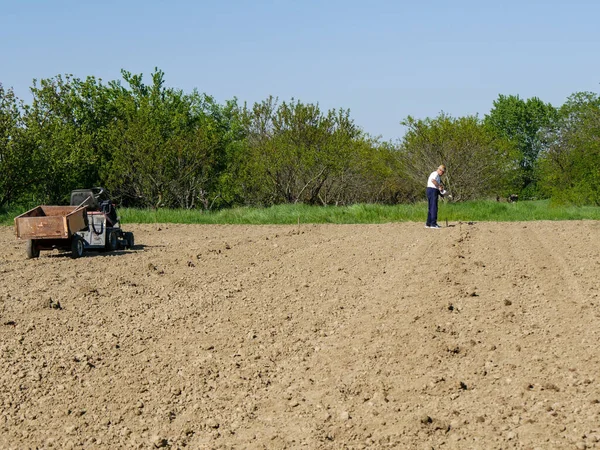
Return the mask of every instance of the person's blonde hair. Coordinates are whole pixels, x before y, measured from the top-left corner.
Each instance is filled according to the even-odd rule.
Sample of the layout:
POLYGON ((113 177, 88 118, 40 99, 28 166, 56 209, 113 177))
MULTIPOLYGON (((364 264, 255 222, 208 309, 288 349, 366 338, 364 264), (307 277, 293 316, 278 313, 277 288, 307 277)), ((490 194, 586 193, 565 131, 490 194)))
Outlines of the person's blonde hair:
POLYGON ((438 168, 439 171, 440 169, 443 170, 445 173, 446 171, 446 166, 442 164, 442 166, 441 164, 438 168))

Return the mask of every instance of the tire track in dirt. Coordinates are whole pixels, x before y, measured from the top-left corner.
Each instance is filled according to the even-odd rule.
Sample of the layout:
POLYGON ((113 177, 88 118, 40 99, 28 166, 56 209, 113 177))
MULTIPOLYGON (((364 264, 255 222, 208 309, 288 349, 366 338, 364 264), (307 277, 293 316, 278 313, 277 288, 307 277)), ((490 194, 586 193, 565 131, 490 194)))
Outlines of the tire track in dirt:
POLYGON ((365 306, 359 314, 351 317, 337 338, 335 345, 322 348, 314 364, 321 365, 337 388, 337 392, 319 392, 315 397, 327 398, 328 402, 324 407, 334 418, 323 429, 324 436, 333 442, 344 441, 368 442, 380 445, 402 445, 404 433, 411 433, 420 428, 420 407, 412 401, 406 402, 403 398, 414 396, 421 387, 424 373, 415 373, 414 367, 423 363, 423 359, 429 358, 428 352, 422 352, 423 335, 428 333, 426 326, 415 333, 406 332, 418 318, 418 313, 424 309, 438 311, 435 277, 431 277, 433 250, 444 236, 435 231, 423 230, 421 226, 413 225, 409 230, 404 229, 400 233, 392 228, 388 234, 397 236, 392 247, 386 242, 373 244, 376 252, 384 257, 380 265, 375 265, 374 278, 369 280, 370 289, 365 292, 365 306), (413 425, 406 427, 398 423, 398 413, 413 416, 413 425), (339 417, 351 417, 350 423, 339 423, 339 417), (333 367, 328 367, 332 359, 340 362, 333 367))
MULTIPOLYGON (((563 368, 561 374, 560 361, 566 356, 554 348, 580 348, 585 354, 590 350, 577 339, 558 344, 550 333, 562 334, 582 319, 568 304, 568 297, 553 295, 556 285, 566 284, 559 272, 548 274, 540 267, 537 254, 540 243, 522 224, 486 224, 484 228, 471 235, 470 250, 464 248, 462 261, 469 266, 460 282, 470 282, 475 295, 457 307, 463 317, 470 315, 477 332, 463 337, 472 339, 474 349, 482 344, 488 351, 480 352, 474 360, 466 361, 472 372, 463 372, 472 382, 473 390, 484 398, 494 397, 501 401, 496 405, 471 403, 470 410, 479 412, 482 422, 477 428, 487 429, 487 433, 501 442, 508 438, 516 446, 547 439, 542 429, 556 427, 562 414, 553 408, 563 407, 560 402, 577 403, 561 393, 561 389, 572 389, 574 384, 582 385, 593 379, 593 374, 585 370, 575 377, 573 371, 563 368), (566 328, 556 317, 566 318, 566 328), (470 255, 485 256, 481 262, 470 255), (492 240, 485 238, 487 233, 495 235, 492 240), (545 286, 550 278, 550 288, 545 286)), ((554 445, 564 446, 577 438, 573 435, 561 437, 554 445)), ((584 367, 590 364, 589 358, 584 357, 578 362, 584 367)), ((468 322, 462 321, 461 330, 469 331, 468 322)), ((470 423, 467 427, 470 436, 475 434, 470 423)), ((571 295, 580 296, 580 290, 576 289, 571 295)), ((598 330, 591 323, 587 330, 598 330)), ((592 431, 592 422, 588 422, 588 432, 592 431)), ((590 395, 595 396, 598 389, 592 389, 590 395)), ((578 399, 585 402, 584 397, 578 399)))
MULTIPOLYGON (((432 346, 427 344, 428 353, 438 356, 438 364, 429 364, 430 379, 423 389, 421 413, 433 420, 418 434, 438 446, 467 441, 472 448, 489 448, 493 441, 502 446, 517 447, 532 442, 547 441, 545 427, 557 428, 568 413, 564 411, 578 402, 560 393, 561 390, 583 390, 580 386, 590 386, 589 393, 579 396, 579 402, 587 403, 585 398, 597 396, 599 390, 591 387, 595 376, 587 370, 575 374, 572 368, 560 370, 552 366, 563 357, 552 348, 544 329, 550 321, 550 328, 557 331, 564 327, 549 319, 556 316, 556 309, 540 315, 544 308, 539 299, 539 292, 548 276, 541 271, 542 280, 529 272, 531 265, 527 255, 533 255, 538 242, 522 232, 521 224, 495 225, 483 224, 482 229, 477 224, 472 227, 459 227, 459 234, 451 245, 442 247, 440 257, 444 268, 437 279, 446 302, 435 313, 425 311, 421 320, 435 327, 438 338, 432 337, 431 342, 438 340, 437 351, 432 352, 432 346), (499 399, 499 404, 479 401, 489 397, 499 399)), ((577 441, 577 435, 566 433, 553 444, 563 446, 577 441)), ((586 354, 591 349, 574 340, 559 344, 559 348, 580 347, 586 354)), ((571 324, 580 323, 579 315, 571 313, 566 321, 571 324)), ((587 421, 587 434, 594 434, 593 421, 587 421)), ((590 365, 590 357, 582 357, 579 362, 584 367, 590 365)), ((590 323, 587 330, 597 334, 598 327, 590 323)), ((568 309, 563 297, 555 301, 568 309)), ((583 406, 591 418, 593 408, 583 406)), ((582 294, 578 289, 573 296, 582 294)))
MULTIPOLYGON (((323 298, 320 302, 322 306, 329 306, 330 313, 314 322, 306 337, 303 354, 298 361, 298 368, 281 380, 282 396, 285 402, 296 406, 286 408, 292 416, 301 414, 300 423, 306 424, 298 429, 289 426, 284 434, 300 439, 306 428, 314 429, 312 439, 315 444, 324 445, 329 442, 333 444, 347 438, 361 442, 369 434, 356 429, 357 417, 349 422, 350 414, 359 414, 351 408, 356 380, 370 373, 371 357, 378 358, 377 348, 364 354, 360 344, 364 336, 368 341, 371 330, 374 321, 380 318, 383 308, 381 299, 373 295, 371 287, 381 285, 381 278, 391 278, 396 275, 388 269, 388 260, 398 258, 396 246, 390 248, 388 243, 389 235, 397 232, 392 226, 375 226, 368 242, 355 235, 344 236, 345 250, 336 247, 339 238, 320 247, 320 253, 335 256, 327 265, 331 265, 334 273, 342 274, 341 278, 333 279, 343 283, 335 290, 333 299, 323 298), (314 425, 315 416, 322 425, 314 425), (335 365, 331 365, 332 360, 336 361, 335 365)), ((402 257, 412 260, 412 252, 417 252, 419 247, 409 240, 402 247, 402 257)), ((276 414, 281 405, 273 404, 268 407, 276 414)))
POLYGON ((519 320, 513 311, 517 304, 514 299, 514 278, 520 276, 518 267, 515 267, 511 253, 518 244, 511 238, 514 234, 510 225, 502 227, 485 224, 474 224, 464 235, 458 247, 457 260, 461 269, 456 270, 455 283, 462 287, 458 292, 456 328, 460 337, 459 348, 465 352, 461 365, 452 368, 463 378, 464 387, 453 403, 446 403, 446 408, 452 408, 460 413, 461 418, 452 437, 459 439, 487 436, 485 442, 511 447, 525 444, 528 440, 519 434, 521 423, 531 419, 522 417, 523 413, 520 409, 523 399, 524 386, 529 386, 531 373, 527 369, 520 352, 528 345, 524 341, 527 331, 522 330, 519 320), (488 395, 497 399, 497 403, 482 402, 488 395), (500 326, 503 332, 498 332, 500 326))
POLYGON ((478 403, 481 381, 484 376, 485 359, 479 356, 486 344, 485 327, 481 316, 479 304, 483 298, 489 296, 481 282, 486 278, 486 266, 479 258, 477 251, 478 242, 483 238, 477 224, 457 223, 438 246, 439 266, 431 284, 437 292, 435 307, 425 311, 420 320, 429 331, 422 341, 424 353, 429 353, 431 362, 427 367, 427 373, 423 373, 422 385, 416 396, 420 400, 419 417, 425 418, 410 431, 435 446, 466 446, 470 448, 490 448, 492 442, 504 442, 503 438, 497 435, 489 424, 485 423, 486 405, 478 403))
MULTIPOLYGON (((583 416, 591 414, 589 399, 598 396, 598 389, 594 382, 595 374, 588 369, 596 351, 593 342, 597 341, 597 320, 590 320, 588 300, 581 284, 563 258, 568 253, 567 248, 578 244, 564 240, 554 233, 556 226, 552 223, 546 223, 542 232, 533 224, 515 226, 513 231, 515 242, 510 260, 518 262, 519 276, 513 282, 518 314, 512 318, 519 325, 524 337, 521 342, 527 342, 528 346, 522 345, 522 352, 533 369, 526 372, 533 381, 531 398, 526 406, 534 411, 544 410, 543 401, 550 413, 534 419, 550 427, 556 427, 561 423, 571 423, 565 427, 561 445, 577 442, 579 438, 571 422, 566 418, 569 410, 581 410, 583 416)), ((591 432, 594 423, 588 419, 578 425, 591 432)), ((533 438, 541 438, 539 429, 533 438)), ((537 427, 529 426, 529 433, 536 433, 532 429, 537 427)), ((597 304, 590 309, 599 310, 597 304)))
MULTIPOLYGON (((253 420, 260 424, 265 433, 275 436, 285 435, 291 438, 306 439, 305 427, 310 425, 310 420, 304 427, 297 427, 298 419, 288 421, 289 426, 284 429, 273 427, 272 423, 288 410, 295 418, 302 408, 292 408, 287 404, 296 402, 295 398, 300 397, 302 405, 311 398, 303 393, 310 384, 310 372, 304 368, 279 377, 275 374, 283 367, 296 364, 300 368, 317 350, 319 342, 330 336, 335 338, 338 329, 344 329, 346 318, 361 314, 365 307, 363 293, 372 285, 371 270, 357 265, 355 261, 373 261, 372 269, 377 267, 376 261, 383 258, 375 254, 373 246, 344 233, 341 228, 341 236, 312 242, 310 236, 302 249, 293 253, 303 261, 311 260, 315 248, 326 257, 339 242, 345 241, 345 248, 336 254, 335 264, 321 258, 303 268, 299 268, 295 275, 280 279, 276 271, 282 256, 278 251, 285 251, 285 244, 281 244, 257 267, 258 273, 273 275, 265 279, 246 282, 244 308, 249 304, 254 305, 253 298, 262 298, 262 303, 256 305, 259 309, 244 314, 236 310, 235 299, 225 299, 232 308, 231 317, 245 317, 243 322, 220 323, 222 333, 231 327, 232 335, 240 329, 250 330, 251 337, 244 340, 242 335, 240 349, 234 353, 244 360, 249 357, 259 357, 262 352, 253 350, 254 344, 271 345, 270 363, 253 365, 260 366, 263 375, 268 375, 270 384, 268 388, 273 394, 267 403, 256 401, 252 402, 259 412, 253 413, 253 420), (277 316, 281 317, 285 327, 272 329, 265 340, 260 325, 252 318, 258 314, 262 320, 277 321, 277 316), (277 337, 296 336, 289 348, 283 348, 272 338, 277 337), (269 298, 269 291, 283 292, 287 292, 281 302, 269 298), (316 293, 312 287, 314 277, 318 277, 320 289, 316 293), (330 313, 323 319, 322 309, 330 313), (340 285, 352 294, 347 296, 340 285), (328 279, 329 283, 323 283, 322 279, 328 279), (314 312, 321 307, 321 313, 314 312), (338 276, 330 279, 332 274, 338 276)), ((238 435, 243 435, 243 430, 237 430, 238 435)), ((316 439, 325 438, 318 433, 316 439)), ((314 413, 306 412, 310 418, 314 413)))

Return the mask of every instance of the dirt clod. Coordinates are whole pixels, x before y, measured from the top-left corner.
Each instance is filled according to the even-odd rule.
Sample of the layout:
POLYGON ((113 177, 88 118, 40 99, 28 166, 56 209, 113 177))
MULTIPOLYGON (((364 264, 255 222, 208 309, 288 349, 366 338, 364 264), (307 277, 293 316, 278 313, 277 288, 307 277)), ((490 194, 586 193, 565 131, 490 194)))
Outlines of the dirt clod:
POLYGON ((152 443, 155 448, 163 448, 168 446, 168 440, 162 437, 158 436, 154 436, 152 440, 152 443))
POLYGON ((427 425, 433 423, 433 419, 429 416, 427 415, 425 415, 421 417, 420 420, 421 423, 427 425))
POLYGON ((49 308, 57 310, 62 310, 62 307, 59 300, 55 300, 51 298, 50 298, 48 302, 49 308))

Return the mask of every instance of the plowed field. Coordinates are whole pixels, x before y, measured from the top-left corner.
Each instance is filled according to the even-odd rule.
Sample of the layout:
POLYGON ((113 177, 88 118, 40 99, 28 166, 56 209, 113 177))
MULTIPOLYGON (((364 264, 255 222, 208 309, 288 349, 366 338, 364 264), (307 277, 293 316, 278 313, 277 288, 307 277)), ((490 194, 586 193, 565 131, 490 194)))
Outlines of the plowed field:
POLYGON ((26 260, 24 243, 16 241, 12 228, 0 228, 0 448, 418 448, 506 449, 600 448, 600 222, 584 222, 458 223, 440 230, 425 229, 422 224, 259 226, 133 225, 125 228, 135 233, 137 248, 113 253, 90 253, 78 260, 56 252, 42 252, 40 259, 26 260))

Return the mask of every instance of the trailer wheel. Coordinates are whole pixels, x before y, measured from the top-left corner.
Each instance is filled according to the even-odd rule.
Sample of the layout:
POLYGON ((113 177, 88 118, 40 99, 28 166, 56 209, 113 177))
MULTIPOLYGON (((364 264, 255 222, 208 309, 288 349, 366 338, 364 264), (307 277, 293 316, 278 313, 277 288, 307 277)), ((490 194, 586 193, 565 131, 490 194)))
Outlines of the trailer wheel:
POLYGON ((112 230, 107 232, 106 241, 105 249, 108 251, 112 251, 117 250, 118 246, 118 236, 116 231, 112 230))
POLYGON ((131 232, 125 232, 124 235, 126 244, 126 248, 130 249, 134 249, 133 248, 135 244, 134 238, 134 234, 131 232))
POLYGON ((29 240, 27 241, 26 246, 27 259, 38 258, 41 251, 37 248, 35 240, 29 240))
POLYGON ((78 258, 83 256, 85 249, 84 243, 83 239, 79 236, 74 236, 71 243, 71 254, 72 258, 78 258))

